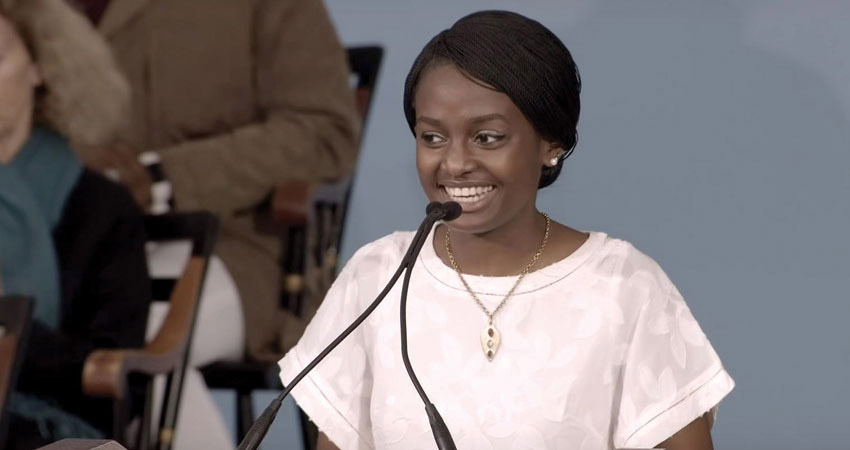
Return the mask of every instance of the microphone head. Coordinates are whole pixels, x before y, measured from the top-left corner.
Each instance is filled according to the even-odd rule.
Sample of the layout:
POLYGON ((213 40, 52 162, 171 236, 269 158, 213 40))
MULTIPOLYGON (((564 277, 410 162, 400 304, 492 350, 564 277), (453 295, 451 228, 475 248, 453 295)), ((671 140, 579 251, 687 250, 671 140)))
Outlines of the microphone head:
POLYGON ((445 203, 441 203, 437 201, 433 201, 428 204, 426 208, 426 215, 436 214, 438 218, 447 221, 455 220, 462 212, 462 208, 457 202, 451 201, 445 203))
POLYGON ((442 205, 444 212, 444 216, 441 218, 445 221, 449 221, 453 220, 457 218, 461 215, 462 211, 461 204, 460 206, 458 202, 450 201, 442 205))

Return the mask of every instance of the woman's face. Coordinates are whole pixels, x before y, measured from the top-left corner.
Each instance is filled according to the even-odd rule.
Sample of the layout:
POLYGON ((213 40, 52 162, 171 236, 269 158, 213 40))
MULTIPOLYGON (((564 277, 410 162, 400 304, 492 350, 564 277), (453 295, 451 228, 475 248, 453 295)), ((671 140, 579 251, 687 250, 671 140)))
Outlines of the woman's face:
POLYGON ((452 228, 472 233, 484 233, 498 228, 526 214, 534 214, 537 189, 542 166, 558 153, 558 147, 542 138, 508 96, 473 82, 451 64, 442 64, 425 70, 420 80, 414 97, 417 168, 422 186, 430 201, 457 201, 463 208, 463 214, 451 224, 452 228))
POLYGON ((0 164, 11 161, 29 136, 34 105, 34 89, 41 81, 38 71, 17 31, 5 16, 0 15, 0 164))

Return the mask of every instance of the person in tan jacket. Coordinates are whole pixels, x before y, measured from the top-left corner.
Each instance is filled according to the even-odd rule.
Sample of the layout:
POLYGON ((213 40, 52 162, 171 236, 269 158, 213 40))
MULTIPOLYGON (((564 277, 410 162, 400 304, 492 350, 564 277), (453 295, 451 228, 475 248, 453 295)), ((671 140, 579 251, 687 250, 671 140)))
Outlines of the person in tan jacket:
POLYGON ((109 43, 135 94, 129 129, 111 147, 80 149, 88 166, 111 172, 134 192, 135 198, 146 208, 151 208, 150 177, 135 157, 144 150, 158 153, 164 175, 171 185, 174 205, 179 210, 208 210, 220 216, 223 225, 217 251, 235 280, 243 304, 248 355, 255 359, 276 360, 297 341, 309 317, 297 318, 279 309, 280 277, 280 243, 276 237, 258 234, 253 223, 255 209, 277 184, 291 180, 316 181, 336 180, 350 175, 356 160, 359 125, 348 78, 345 54, 322 2, 317 0, 70 0, 86 12, 109 43))

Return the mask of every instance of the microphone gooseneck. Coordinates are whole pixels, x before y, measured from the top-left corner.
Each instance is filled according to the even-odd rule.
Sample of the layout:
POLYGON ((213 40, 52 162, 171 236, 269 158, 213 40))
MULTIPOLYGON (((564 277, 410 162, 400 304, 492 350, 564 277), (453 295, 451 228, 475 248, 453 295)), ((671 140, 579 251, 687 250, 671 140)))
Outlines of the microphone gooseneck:
MULTIPOLYGON (((427 396, 419 381, 409 360, 407 340, 407 327, 406 308, 409 283, 416 257, 427 240, 428 233, 424 233, 419 240, 415 240, 411 245, 411 258, 408 262, 407 270, 404 275, 400 300, 400 320, 401 354, 406 370, 413 385, 425 405, 426 412, 432 432, 439 450, 457 450, 448 428, 436 408, 427 396)), ((428 231, 438 219, 448 221, 456 219, 463 210, 457 202, 448 202, 444 205, 433 201, 425 210, 440 210, 440 214, 427 227, 428 231)))
POLYGON ((456 449, 446 426, 433 404, 429 402, 410 365, 406 343, 406 322, 404 305, 406 304, 407 288, 412 267, 433 225, 439 220, 452 220, 459 216, 461 210, 460 205, 455 202, 440 203, 432 202, 426 207, 426 217, 420 225, 408 249, 399 266, 385 287, 372 303, 336 338, 296 375, 269 405, 251 427, 243 440, 239 445, 237 450, 256 450, 265 436, 285 398, 294 387, 320 362, 358 327, 377 307, 390 291, 406 268, 405 278, 402 293, 402 356, 415 387, 426 403, 426 410, 439 449, 452 450, 456 449), (437 423, 433 417, 438 418, 437 423), (440 432, 438 437, 438 427, 440 432))

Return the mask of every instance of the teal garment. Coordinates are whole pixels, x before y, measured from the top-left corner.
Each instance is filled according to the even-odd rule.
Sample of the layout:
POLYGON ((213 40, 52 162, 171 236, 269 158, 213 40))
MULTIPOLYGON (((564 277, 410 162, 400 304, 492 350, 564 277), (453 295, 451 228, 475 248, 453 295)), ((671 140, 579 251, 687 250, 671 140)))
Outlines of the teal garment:
POLYGON ((95 428, 80 418, 67 412, 47 401, 35 396, 20 392, 13 392, 10 399, 9 412, 15 416, 35 423, 42 438, 53 441, 69 438, 84 439, 102 439, 106 437, 103 432, 95 428))
POLYGON ((59 269, 52 236, 52 231, 60 221, 67 200, 83 171, 82 164, 65 139, 50 130, 37 127, 20 152, 10 164, 0 164, 0 276, 4 293, 30 296, 35 299, 34 318, 52 329, 58 329, 61 301, 59 269))

